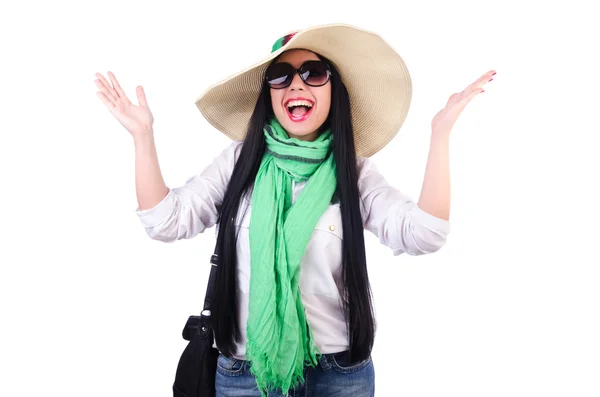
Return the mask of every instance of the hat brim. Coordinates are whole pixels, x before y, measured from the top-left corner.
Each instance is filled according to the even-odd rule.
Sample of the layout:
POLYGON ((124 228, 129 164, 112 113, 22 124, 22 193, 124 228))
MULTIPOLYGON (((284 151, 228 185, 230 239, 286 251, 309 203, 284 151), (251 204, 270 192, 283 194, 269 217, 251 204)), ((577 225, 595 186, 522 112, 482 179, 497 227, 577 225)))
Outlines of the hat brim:
POLYGON ((398 132, 406 119, 412 99, 412 82, 407 66, 399 54, 377 34, 347 24, 331 24, 312 27, 298 32, 282 47, 254 65, 208 88, 195 102, 197 107, 210 124, 233 140, 243 140, 247 133, 248 125, 262 87, 265 69, 271 61, 285 51, 292 49, 306 49, 324 56, 331 60, 338 70, 350 96, 351 112, 357 155, 369 158, 390 142, 398 132))

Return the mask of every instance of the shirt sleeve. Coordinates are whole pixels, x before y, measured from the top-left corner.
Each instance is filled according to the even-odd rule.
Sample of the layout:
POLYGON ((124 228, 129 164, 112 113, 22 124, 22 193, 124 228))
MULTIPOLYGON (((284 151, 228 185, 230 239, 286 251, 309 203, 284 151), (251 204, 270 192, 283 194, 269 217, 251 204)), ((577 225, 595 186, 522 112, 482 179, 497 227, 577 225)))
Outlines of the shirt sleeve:
POLYGON ((449 221, 434 216, 420 209, 415 201, 389 184, 379 172, 372 159, 360 157, 359 162, 359 191, 362 202, 362 214, 364 228, 375 234, 379 239, 381 243, 391 248, 395 256, 404 253, 411 255, 421 255, 438 251, 445 243, 450 230, 449 221))
POLYGON ((183 186, 170 188, 166 196, 156 205, 152 208, 143 210, 136 208, 135 212, 138 216, 147 234, 153 239, 166 242, 171 242, 181 239, 189 239, 215 225, 218 219, 219 211, 224 195, 242 146, 242 141, 234 141, 221 152, 201 173, 188 178, 183 186))

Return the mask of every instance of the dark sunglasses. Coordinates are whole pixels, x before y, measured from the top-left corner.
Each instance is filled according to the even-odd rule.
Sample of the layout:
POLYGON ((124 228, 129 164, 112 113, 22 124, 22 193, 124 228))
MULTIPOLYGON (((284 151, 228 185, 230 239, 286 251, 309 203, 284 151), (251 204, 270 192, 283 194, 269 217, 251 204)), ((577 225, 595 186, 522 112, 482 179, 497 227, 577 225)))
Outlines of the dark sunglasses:
POLYGON ((269 66, 265 74, 265 79, 271 88, 276 89, 280 89, 290 86, 295 74, 298 73, 303 82, 308 85, 314 87, 324 86, 330 80, 331 70, 326 62, 319 60, 310 60, 303 63, 299 69, 295 69, 291 64, 285 62, 275 63, 269 66))

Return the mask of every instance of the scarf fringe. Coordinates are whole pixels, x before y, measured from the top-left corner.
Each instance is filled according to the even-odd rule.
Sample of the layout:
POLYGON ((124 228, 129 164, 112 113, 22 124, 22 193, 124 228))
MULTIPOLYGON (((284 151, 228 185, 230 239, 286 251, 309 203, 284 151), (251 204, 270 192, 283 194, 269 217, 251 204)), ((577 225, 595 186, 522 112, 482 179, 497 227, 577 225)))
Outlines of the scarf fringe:
MULTIPOLYGON (((303 360, 303 366, 295 367, 290 375, 285 378, 274 376, 273 371, 274 366, 269 360, 265 360, 253 361, 250 364, 250 370, 256 379, 257 387, 261 393, 261 397, 267 397, 268 392, 277 391, 287 396, 289 390, 295 388, 300 384, 304 384, 305 380, 304 375, 304 367, 316 367, 321 359, 322 354, 318 352, 317 347, 311 344, 311 350, 314 354, 307 359, 303 360), (256 368, 262 365, 264 369, 260 371, 256 368)), ((248 349, 252 349, 249 345, 248 349)))
MULTIPOLYGON (((271 353, 264 353, 250 361, 250 371, 255 377, 257 385, 262 397, 266 397, 268 391, 277 390, 286 396, 290 389, 294 389, 297 385, 305 383, 304 372, 304 367, 317 367, 322 356, 314 342, 312 331, 309 326, 309 337, 302 349, 298 349, 293 361, 296 362, 298 357, 298 353, 302 352, 303 357, 302 364, 296 365, 290 368, 290 372, 284 375, 276 372, 277 363, 268 357, 276 357, 277 352, 271 349, 271 353)), ((246 355, 253 358, 257 346, 273 346, 273 344, 265 344, 259 340, 248 340, 246 347, 246 355)), ((288 351, 289 346, 284 346, 288 351)))

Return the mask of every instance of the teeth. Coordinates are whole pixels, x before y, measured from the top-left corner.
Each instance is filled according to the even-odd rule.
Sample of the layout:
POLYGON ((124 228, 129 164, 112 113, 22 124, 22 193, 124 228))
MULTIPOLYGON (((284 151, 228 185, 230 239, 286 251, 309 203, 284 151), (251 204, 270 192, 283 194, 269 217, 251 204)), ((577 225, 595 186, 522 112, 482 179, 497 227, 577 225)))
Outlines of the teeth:
POLYGON ((287 107, 301 106, 305 106, 310 108, 313 106, 312 103, 306 100, 294 100, 287 103, 287 107))

